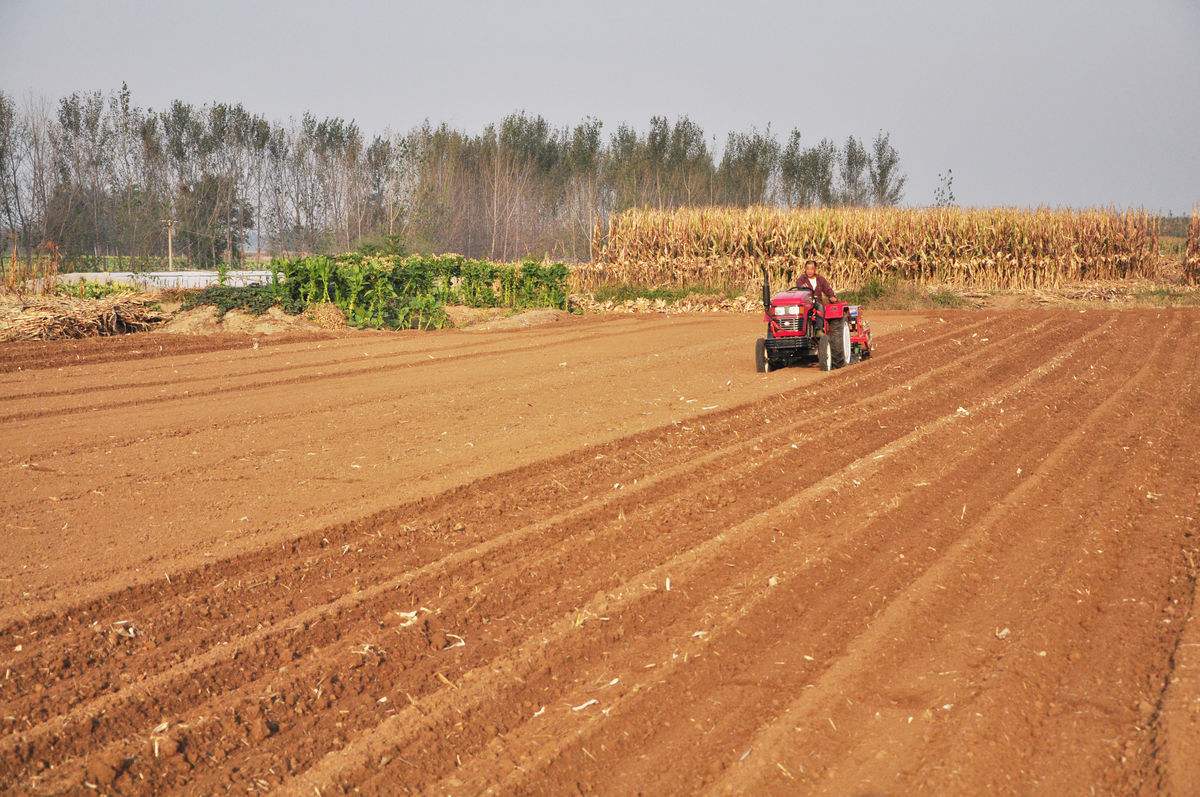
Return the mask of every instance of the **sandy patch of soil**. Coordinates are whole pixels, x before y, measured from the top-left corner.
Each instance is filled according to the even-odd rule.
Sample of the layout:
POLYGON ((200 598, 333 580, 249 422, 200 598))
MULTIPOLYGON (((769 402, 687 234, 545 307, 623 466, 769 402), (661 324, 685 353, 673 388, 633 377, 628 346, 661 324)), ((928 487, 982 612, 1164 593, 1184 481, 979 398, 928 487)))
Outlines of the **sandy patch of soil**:
POLYGON ((219 319, 217 308, 209 306, 203 306, 180 311, 156 330, 170 334, 209 335, 225 333, 257 335, 315 332, 327 329, 327 321, 322 322, 300 315, 288 315, 280 307, 273 307, 261 315, 253 315, 240 310, 232 310, 226 313, 223 319, 219 319))

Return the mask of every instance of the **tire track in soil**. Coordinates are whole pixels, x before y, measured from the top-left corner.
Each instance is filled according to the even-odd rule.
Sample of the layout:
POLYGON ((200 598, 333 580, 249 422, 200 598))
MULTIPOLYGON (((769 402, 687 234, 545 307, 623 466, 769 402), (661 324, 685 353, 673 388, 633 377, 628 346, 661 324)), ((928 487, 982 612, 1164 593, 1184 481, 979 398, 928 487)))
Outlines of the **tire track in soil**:
MULTIPOLYGON (((83 454, 115 450, 167 440, 181 440, 200 435, 224 433, 242 428, 248 423, 261 423, 265 421, 276 423, 295 421, 316 412, 351 416, 377 406, 394 403, 397 395, 393 392, 383 397, 370 399, 340 398, 325 405, 309 406, 294 410, 285 409, 282 404, 274 407, 265 414, 259 411, 231 417, 223 422, 194 425, 186 430, 171 428, 120 437, 111 436, 102 441, 87 445, 60 446, 56 448, 58 459, 68 459, 83 454)), ((904 331, 888 337, 888 343, 899 343, 898 350, 885 352, 883 356, 907 350, 916 344, 907 343, 904 331)), ((987 321, 981 321, 959 328, 962 333, 981 328, 987 321)), ((8 461, 8 467, 22 466, 29 463, 22 457, 8 461)), ((933 337, 932 342, 943 341, 950 331, 933 337)), ((454 391, 454 386, 448 386, 444 392, 454 391)))
MULTIPOLYGON (((320 405, 309 405, 292 410, 280 408, 267 413, 258 412, 232 418, 223 423, 211 423, 204 427, 193 427, 183 434, 173 427, 157 432, 146 432, 120 440, 104 439, 93 444, 57 448, 52 459, 41 458, 37 465, 44 468, 60 461, 69 461, 78 455, 138 446, 143 447, 168 440, 182 449, 187 447, 183 441, 193 436, 218 434, 245 428, 249 424, 275 424, 285 427, 317 412, 334 424, 353 422, 355 428, 364 434, 382 434, 397 429, 396 419, 389 414, 377 410, 384 407, 402 406, 405 401, 415 399, 434 405, 446 404, 441 398, 461 394, 461 385, 448 382, 445 386, 432 389, 388 387, 371 396, 341 397, 320 405), (362 422, 364 414, 376 420, 362 422)), ((158 471, 162 480, 186 478, 202 481, 218 471, 227 453, 200 445, 198 452, 184 467, 158 471)), ((80 480, 93 480, 79 485, 75 492, 60 492, 59 501, 86 495, 111 480, 111 474, 85 471, 77 474, 80 480)), ((631 353, 606 360, 602 366, 609 369, 652 356, 645 353, 631 353)), ((280 449, 274 446, 269 448, 243 449, 242 456, 263 461, 280 449)), ((706 347, 684 344, 659 348, 659 353, 685 349, 700 355, 706 347)), ((30 464, 19 456, 0 466, 15 473, 30 464)), ((40 499, 32 496, 29 502, 11 504, 16 509, 35 506, 40 499)), ((131 481, 141 479, 141 474, 133 473, 126 478, 131 481)), ((184 400, 193 396, 180 395, 173 398, 184 400)))
MULTIPOLYGON (((365 357, 374 361, 407 358, 416 359, 434 357, 449 352, 461 352, 490 346, 493 353, 504 354, 509 350, 501 347, 510 342, 527 342, 529 338, 541 339, 549 336, 562 343, 585 342, 638 331, 621 327, 604 329, 599 335, 576 329, 565 333, 561 330, 530 329, 516 340, 475 339, 465 342, 459 337, 441 339, 442 345, 397 349, 395 339, 383 336, 373 339, 343 338, 341 348, 354 348, 356 355, 324 360, 316 355, 318 350, 300 350, 296 355, 310 360, 263 368, 261 357, 253 355, 229 359, 224 365, 246 364, 248 368, 238 371, 227 370, 219 374, 196 376, 175 376, 147 381, 124 381, 101 385, 87 384, 82 387, 0 395, 0 403, 29 399, 86 395, 92 396, 107 391, 125 391, 158 387, 175 387, 220 379, 256 378, 271 374, 287 373, 300 370, 362 364, 365 357), (383 353, 369 353, 381 349, 383 353)), ((90 374, 78 374, 80 381, 90 378, 90 374)), ((173 363, 172 371, 179 366, 173 363)))
MULTIPOLYGON (((247 385, 225 385, 181 394, 109 401, 99 404, 74 404, 64 407, 29 410, 0 416, 0 424, 56 417, 65 417, 98 411, 126 410, 181 401, 208 398, 234 393, 280 387, 296 387, 354 377, 390 374, 410 369, 465 362, 496 355, 495 344, 486 340, 478 344, 471 343, 466 347, 480 350, 389 364, 371 362, 366 367, 329 373, 300 374, 290 377, 255 381, 247 385)), ((642 334, 641 330, 634 329, 626 331, 577 337, 569 342, 588 342, 615 337, 642 334)), ((505 349, 500 353, 504 355, 522 354, 544 350, 545 345, 534 343, 505 349)), ((677 327, 703 324, 703 319, 677 322, 677 327)), ((384 359, 392 355, 381 355, 373 359, 384 359)))
MULTIPOLYGON (((225 363, 254 362, 259 354, 248 354, 257 341, 261 349, 276 349, 292 351, 299 357, 313 354, 308 344, 317 343, 324 351, 341 348, 360 350, 364 347, 394 348, 398 341, 425 347, 412 350, 423 354, 446 350, 455 346, 460 339, 457 331, 429 332, 386 332, 356 331, 351 334, 336 333, 251 335, 224 334, 207 337, 153 333, 64 341, 0 344, 0 352, 6 356, 0 363, 0 374, 20 374, 21 378, 2 378, 0 384, 18 384, 26 381, 23 377, 33 371, 79 368, 119 361, 133 373, 167 370, 199 362, 185 359, 182 363, 161 363, 157 360, 223 352, 230 354, 225 363), (94 359, 78 355, 71 357, 72 348, 95 347, 94 359), (130 355, 140 358, 131 364, 130 355)), ((536 327, 528 329, 491 333, 487 336, 494 341, 503 341, 524 336, 551 336, 562 331, 556 327, 536 327)), ((574 320, 574 328, 601 326, 619 328, 636 325, 642 319, 593 317, 574 320)))

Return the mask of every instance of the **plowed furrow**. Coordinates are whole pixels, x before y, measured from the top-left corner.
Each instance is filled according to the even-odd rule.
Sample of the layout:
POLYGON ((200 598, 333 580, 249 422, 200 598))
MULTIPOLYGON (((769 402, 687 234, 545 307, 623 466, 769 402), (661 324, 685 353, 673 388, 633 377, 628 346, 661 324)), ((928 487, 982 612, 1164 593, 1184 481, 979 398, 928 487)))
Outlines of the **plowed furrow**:
MULTIPOLYGON (((178 447, 181 454, 192 456, 206 452, 205 438, 243 429, 247 425, 278 424, 290 431, 300 421, 316 412, 350 420, 356 424, 377 418, 373 408, 402 405, 404 386, 389 385, 370 396, 342 396, 323 404, 294 407, 291 402, 275 402, 264 415, 261 405, 256 405, 251 413, 239 412, 235 406, 226 406, 217 418, 197 417, 181 430, 176 424, 164 429, 139 429, 137 434, 130 434, 125 424, 116 421, 112 428, 102 430, 113 434, 97 434, 103 418, 76 422, 78 427, 57 446, 52 457, 38 456, 39 466, 52 468, 70 467, 81 455, 117 451, 135 446, 143 447, 166 441, 178 447)), ((937 345, 957 335, 969 342, 968 333, 987 324, 996 325, 994 318, 966 323, 954 323, 949 329, 933 335, 919 332, 901 333, 889 338, 882 356, 886 358, 908 352, 915 346, 937 345)), ((15 447, 5 459, 10 468, 26 465, 29 452, 19 452, 15 447)), ((461 379, 450 379, 442 389, 451 393, 461 393, 461 379)), ((420 393, 423 401, 436 405, 437 399, 426 391, 420 393)), ((626 359, 655 356, 643 353, 627 355, 626 359)), ((95 473, 86 469, 78 474, 85 478, 95 473)), ((388 422, 395 424, 394 412, 388 422)))
MULTIPOLYGON (((846 407, 881 405, 910 389, 933 375, 964 367, 985 354, 972 350, 947 359, 942 367, 921 374, 905 385, 887 387, 886 370, 862 370, 830 386, 810 388, 801 393, 707 415, 695 426, 684 424, 645 433, 484 480, 435 498, 403 505, 347 526, 320 530, 288 544, 285 552, 305 559, 302 563, 279 561, 278 550, 271 549, 193 572, 174 575, 174 579, 125 590, 117 596, 77 607, 68 617, 60 613, 10 626, 6 631, 51 636, 79 627, 80 618, 103 616, 105 602, 118 602, 125 613, 138 613, 147 606, 172 608, 219 582, 237 582, 239 570, 255 574, 248 581, 257 584, 314 569, 318 559, 345 562, 345 553, 336 553, 348 544, 354 552, 366 541, 375 559, 410 548, 407 539, 383 535, 379 526, 406 525, 419 518, 430 529, 442 523, 470 523, 470 530, 482 538, 500 527, 477 525, 490 520, 511 526, 509 515, 516 506, 532 516, 545 515, 571 498, 566 484, 594 482, 606 490, 611 482, 632 486, 647 474, 678 465, 695 464, 701 450, 719 449, 722 435, 732 440, 758 439, 745 438, 739 427, 749 424, 765 429, 771 415, 776 415, 776 433, 784 435, 803 426, 822 423, 846 407), (826 407, 827 395, 842 394, 842 401, 826 407), (778 415, 796 418, 780 424, 778 415), (467 495, 480 497, 472 501, 463 501, 467 495)), ((212 621, 212 615, 225 616, 230 610, 207 603, 204 617, 167 614, 163 619, 167 626, 212 621)), ((943 358, 934 341, 920 352, 943 358)), ((243 612, 242 600, 230 595, 233 611, 243 612)), ((85 639, 93 634, 79 631, 85 639)))
MULTIPOLYGON (((791 621, 785 631, 759 622, 784 613, 806 594, 821 594, 848 616, 869 618, 889 579, 901 579, 911 574, 928 548, 941 542, 936 534, 918 535, 924 544, 915 551, 887 550, 892 541, 887 529, 919 522, 931 508, 926 502, 929 481, 960 482, 990 456, 983 447, 967 457, 939 459, 932 472, 928 463, 913 464, 907 476, 889 465, 887 485, 861 474, 862 485, 820 512, 822 526, 837 530, 815 535, 803 528, 791 530, 793 539, 783 539, 786 529, 761 544, 768 557, 752 567, 739 560, 736 570, 747 578, 714 600, 701 603, 692 616, 664 635, 674 641, 669 658, 643 638, 631 649, 612 650, 615 661, 650 661, 654 669, 620 673, 628 682, 610 690, 596 689, 603 681, 600 672, 582 673, 567 681, 580 689, 567 702, 581 703, 589 692, 602 699, 607 716, 597 714, 571 719, 569 733, 553 725, 539 730, 537 722, 521 723, 512 737, 492 743, 482 762, 468 763, 463 772, 508 772, 499 788, 508 789, 525 779, 547 777, 539 768, 554 762, 550 780, 559 770, 592 773, 601 781, 614 773, 617 760, 630 772, 616 791, 661 781, 693 789, 729 752, 705 749, 723 715, 751 721, 769 708, 755 708, 753 701, 803 687, 805 675, 831 656, 826 640, 828 617, 822 613, 791 621), (645 756, 654 737, 673 736, 693 753, 685 775, 663 764, 681 753, 663 749, 660 755, 645 756), (847 574, 847 564, 858 558, 875 564, 875 569, 865 574, 847 574), (670 721, 641 723, 636 729, 614 717, 670 718, 670 721), (699 707, 691 696, 716 686, 717 698, 699 707), (865 495, 878 495, 877 509, 856 517, 865 495), (740 671, 739 686, 719 687, 732 669, 740 671), (779 581, 776 587, 766 584, 772 575, 779 581), (696 760, 710 763, 697 769, 696 760)), ((962 424, 984 446, 1003 437, 1005 429, 988 421, 977 422, 976 407, 962 424)), ((470 792, 482 784, 468 775, 455 775, 432 790, 436 794, 458 781, 470 792)), ((1037 419, 1037 413, 1025 407, 1007 423, 1037 419)), ((957 427, 939 437, 957 439, 967 431, 957 427)), ((957 511, 957 495, 944 500, 957 511)), ((936 438, 928 438, 921 447, 936 447, 936 438)), ((1070 378, 1059 372, 1056 385, 1070 378)))
MULTIPOLYGON (((200 484, 215 477, 222 469, 225 451, 204 441, 175 436, 169 446, 179 454, 172 459, 186 464, 178 468, 165 470, 158 479, 163 482, 200 484)), ((363 410, 368 401, 346 400, 342 409, 328 413, 335 423, 345 423, 359 430, 359 434, 404 435, 391 412, 363 410)), ((58 493, 58 501, 66 501, 89 498, 94 490, 103 490, 114 478, 102 469, 83 469, 73 481, 73 490, 58 493)), ((270 447, 248 449, 243 452, 244 458, 269 463, 279 455, 278 439, 270 436, 270 447)), ((922 354, 934 357, 952 356, 964 347, 955 345, 952 349, 946 339, 940 345, 935 338, 921 348, 922 354)), ((45 501, 44 497, 31 494, 29 501, 13 503, 12 509, 34 511, 45 501)), ((70 452, 60 452, 56 457, 43 460, 38 467, 51 467, 60 462, 69 461, 70 452)), ((403 391, 396 394, 370 400, 391 404, 404 403, 403 391)), ((119 483, 135 484, 141 480, 140 472, 132 472, 115 480, 119 483)), ((289 440, 288 445, 293 451, 303 451, 313 447, 303 440, 289 440)), ((854 375, 842 386, 843 390, 857 390, 861 378, 854 375)), ((990 345, 997 345, 1010 331, 991 331, 990 345)), ((143 433, 137 440, 139 446, 155 444, 155 435, 143 433)), ((442 394, 437 392, 423 397, 424 401, 438 403, 442 394)), ((120 445, 110 440, 103 444, 109 452, 120 445)), ((281 423, 279 417, 272 417, 269 423, 281 423)), ((449 386, 446 391, 457 391, 458 386, 449 386)))
MULTIPOLYGON (((168 598, 159 584, 139 599, 128 593, 120 601, 124 615, 135 617, 158 613, 153 607, 164 604, 174 608, 141 628, 155 642, 156 628, 182 628, 187 630, 147 649, 143 658, 152 659, 160 667, 178 659, 178 652, 233 638, 262 623, 279 624, 276 619, 325 599, 324 594, 357 588, 358 583, 372 581, 372 567, 391 567, 397 555, 408 557, 421 548, 406 535, 382 535, 378 520, 367 524, 373 532, 355 537, 326 532, 304 541, 321 560, 305 559, 301 565, 271 565, 278 557, 274 549, 244 562, 239 567, 254 573, 249 589, 243 580, 227 589, 223 595, 207 596, 201 605, 193 605, 195 593, 218 579, 227 583, 237 576, 226 568, 203 579, 177 575, 181 589, 168 598), (311 597, 298 593, 307 574, 320 572, 319 591, 311 597), (256 609, 247 615, 247 604, 256 609)), ((56 617, 57 628, 33 624, 18 630, 44 637, 56 635, 58 626, 74 631, 60 648, 41 646, 27 661, 15 660, 17 677, 3 684, 9 697, 22 690, 22 675, 36 671, 44 674, 39 682, 43 688, 53 685, 57 675, 71 676, 72 667, 56 667, 68 650, 75 661, 101 659, 112 650, 112 629, 106 626, 94 629, 80 619, 104 615, 104 607, 95 605, 67 618, 56 617)), ((444 507, 446 514, 437 517, 433 506, 397 511, 395 517, 426 515, 425 528, 434 530, 466 521, 479 538, 487 538, 499 527, 485 522, 504 516, 502 504, 479 506, 473 516, 462 508, 460 495, 455 494, 444 507)), ((521 496, 512 502, 534 517, 553 508, 558 501, 562 481, 575 481, 570 464, 561 465, 550 486, 536 470, 529 478, 535 483, 530 488, 506 489, 521 496)), ((72 691, 65 699, 50 691, 37 694, 39 702, 58 711, 87 697, 87 682, 98 683, 103 691, 113 687, 112 677, 98 671, 89 678, 63 677, 72 691)), ((767 439, 761 434, 734 449, 721 453, 720 460, 710 463, 710 471, 723 471, 767 439)), ((662 440, 639 447, 651 453, 652 460, 641 458, 658 470, 672 463, 656 455, 662 440)), ((687 465, 679 475, 707 464, 676 444, 675 450, 687 465)), ((637 485, 638 472, 611 470, 604 478, 623 479, 636 490, 648 489, 637 485)), ((918 377, 910 387, 940 371, 951 370, 970 362, 971 354, 918 377)), ((123 666, 140 668, 144 675, 154 671, 143 669, 147 663, 121 649, 123 666)), ((889 390, 860 399, 853 404, 887 401, 889 390)), ((723 423, 719 418, 705 433, 714 437, 722 434, 723 423)), ((774 433, 787 438, 796 426, 782 425, 774 433)), ((286 550, 294 556, 303 552, 296 542, 286 550)), ((14 703, 14 713, 25 714, 29 707, 14 703)), ((805 424, 821 421, 822 413, 805 418, 805 424)), ((596 477, 597 466, 592 462, 585 467, 596 477)), ((617 464, 620 460, 599 454, 608 463, 617 464)), ((485 495, 502 493, 500 489, 484 489, 485 495)), ((621 511, 634 499, 626 499, 615 511, 621 511)))
MULTIPOLYGON (((362 503, 357 521, 331 524, 313 513, 273 546, 141 581, 0 627, 0 791, 156 793, 278 789, 286 793, 738 792, 761 793, 1156 791, 1173 783, 1168 694, 1194 587, 1200 464, 1192 440, 1200 434, 1196 318, 1185 311, 963 315, 891 335, 875 360, 794 390, 597 443, 515 468, 468 471, 495 474, 412 501, 362 503), (118 619, 136 623, 134 638, 121 636, 118 619)), ((404 429, 375 416, 389 401, 374 381, 415 358, 382 344, 384 371, 360 368, 352 340, 332 354, 304 352, 264 378, 240 352, 228 381, 193 371, 186 387, 229 389, 185 405, 188 417, 215 400, 229 404, 199 426, 106 436, 130 408, 106 414, 97 431, 63 446, 174 451, 229 434, 241 413, 280 430, 315 407, 324 425, 293 446, 328 441, 338 423, 371 437, 404 429), (338 405, 327 385, 302 407, 267 407, 273 377, 313 375, 324 366, 357 387, 338 405)), ((569 355, 573 365, 608 374, 661 366, 652 355, 583 340, 569 355)), ((215 454, 151 468, 162 483, 221 478, 215 454)), ((54 500, 85 500, 87 486, 112 482, 83 472, 74 493, 62 491, 73 455, 60 453, 47 465, 63 472, 22 482, 55 487, 54 500)), ((478 349, 557 361, 555 336, 521 334, 478 349)), ((460 423, 449 374, 417 379, 448 407, 439 422, 460 423)), ((178 362, 159 358, 126 378, 151 393, 178 362)), ((519 390, 542 384, 530 374, 487 390, 491 400, 519 403, 519 390)), ((249 438, 240 456, 280 473, 271 443, 249 438)), ((47 401, 70 401, 90 378, 83 371, 45 391, 47 401)), ((730 349, 681 337, 660 340, 685 356, 730 349)), ((353 489, 340 488, 328 518, 351 517, 353 489)), ((596 383, 562 370, 553 382, 568 392, 596 383)), ((23 514, 54 515, 17 495, 23 514)), ((38 400, 10 400, 22 412, 38 400)))
MULTIPOLYGON (((2 380, 6 384, 21 382, 27 373, 65 367, 79 367, 114 362, 127 362, 131 359, 150 360, 229 351, 251 347, 254 337, 247 335, 229 335, 205 337, 156 334, 103 338, 92 338, 68 341, 32 341, 6 344, 5 359, 0 359, 0 374, 11 375, 2 380)), ((264 347, 284 348, 320 342, 323 346, 335 342, 336 338, 326 333, 320 334, 268 336, 259 344, 264 347)))
MULTIPOLYGON (((630 581, 626 588, 587 608, 588 613, 610 616, 613 626, 620 628, 630 615, 642 618, 636 606, 626 609, 625 604, 632 600, 648 600, 647 596, 653 594, 655 583, 661 585, 665 573, 669 573, 683 585, 675 590, 686 602, 690 570, 708 565, 713 571, 714 577, 726 578, 725 573, 740 571, 736 558, 730 558, 730 569, 723 567, 724 561, 715 562, 721 551, 731 548, 743 549, 741 542, 733 543, 736 538, 759 531, 770 531, 770 519, 756 516, 752 521, 735 526, 730 532, 721 534, 630 581)), ((360 749, 356 749, 348 756, 362 765, 376 754, 391 755, 389 749, 401 746, 404 735, 391 732, 367 734, 360 749)), ((330 774, 330 766, 335 774, 343 764, 326 764, 318 766, 300 782, 315 785, 330 785, 330 779, 336 782, 337 778, 330 774)), ((894 455, 895 447, 871 453, 869 458, 856 461, 860 473, 870 469, 870 464, 894 455)), ((768 515, 785 515, 814 496, 803 494, 798 498, 799 504, 789 501, 779 507, 780 513, 773 511, 768 515)), ((840 482, 850 480, 844 476, 840 479, 832 479, 811 488, 819 493, 832 489, 840 482)), ((931 430, 924 428, 908 437, 905 445, 913 445, 931 430)), ((572 640, 586 647, 592 647, 606 640, 593 638, 572 640)), ((517 681, 525 682, 529 674, 519 671, 512 674, 517 681)), ((425 749, 424 744, 403 744, 404 749, 425 749)), ((556 627, 565 631, 570 618, 564 618, 556 627)), ((348 754, 343 753, 330 756, 328 761, 335 762, 348 754)), ((643 629, 647 636, 656 637, 654 629, 643 629)), ((706 580, 704 587, 706 591, 716 586, 706 580)), ((455 709, 456 713, 465 710, 460 702, 455 709)), ((450 693, 447 698, 458 698, 459 693, 450 693)), ((491 727, 490 721, 476 727, 491 727)), ((571 660, 569 651, 562 654, 571 660)), ((933 425, 939 428, 944 423, 938 422, 933 425)), ((604 631, 595 632, 605 637, 604 631)), ((555 669, 556 675, 563 674, 555 669)))
MULTIPOLYGON (((230 353, 224 359, 226 378, 253 377, 313 367, 329 368, 345 365, 362 364, 364 357, 387 359, 437 357, 449 352, 471 351, 486 346, 501 352, 510 344, 550 338, 558 342, 599 339, 610 334, 628 332, 634 325, 626 321, 605 321, 597 334, 597 323, 577 327, 567 332, 557 328, 525 330, 505 337, 493 336, 473 340, 453 333, 433 336, 415 335, 401 342, 398 351, 396 335, 360 336, 322 339, 319 349, 308 347, 289 350, 290 361, 284 366, 263 367, 261 353, 246 343, 228 347, 230 353), (330 358, 328 352, 353 349, 353 355, 330 358), (250 366, 244 370, 233 370, 241 365, 250 366)), ((167 363, 144 359, 162 346, 165 356, 175 356, 175 345, 182 344, 186 352, 189 339, 155 336, 157 340, 143 339, 148 345, 137 351, 139 359, 112 376, 119 380, 129 380, 142 374, 170 371, 172 376, 138 381, 121 381, 100 387, 130 389, 156 387, 169 387, 211 380, 213 376, 190 376, 178 374, 179 369, 201 362, 177 356, 167 363)), ((41 390, 24 393, 4 393, 3 399, 34 398, 94 393, 98 386, 88 383, 85 387, 62 390, 41 390)), ((95 381, 85 361, 69 364, 79 371, 68 377, 83 382, 95 381)), ((6 385, 27 384, 33 382, 31 375, 19 379, 4 380, 6 385)), ((269 348, 270 336, 264 336, 260 343, 263 348, 269 348)))
MULTIPOLYGON (((139 430, 139 435, 117 440, 94 436, 69 442, 49 457, 39 457, 37 467, 53 469, 75 463, 76 472, 71 473, 74 491, 60 493, 59 500, 74 500, 113 483, 113 476, 102 470, 79 466, 81 456, 103 451, 106 458, 121 449, 155 447, 171 460, 187 464, 159 472, 159 481, 167 483, 217 481, 228 453, 208 441, 252 426, 263 430, 254 437, 266 445, 242 450, 242 458, 267 463, 281 452, 281 437, 292 451, 305 451, 320 447, 320 430, 309 431, 308 437, 284 436, 284 432, 303 426, 302 420, 317 410, 332 427, 354 428, 356 434, 374 436, 396 435, 400 440, 423 431, 408 409, 415 404, 471 410, 458 378, 450 377, 436 387, 412 388, 384 383, 370 391, 344 395, 327 403, 288 410, 288 402, 274 402, 270 413, 241 414, 235 405, 225 407, 220 420, 208 420, 202 425, 192 426, 183 434, 174 426, 158 431, 139 430), (281 430, 279 435, 267 433, 272 429, 281 430)), ((665 346, 654 354, 639 352, 606 359, 597 369, 617 369, 645 364, 649 358, 670 352, 673 347, 665 346)), ((576 384, 592 376, 588 368, 580 366, 560 381, 562 390, 581 389, 576 384)), ((16 451, 6 464, 9 474, 15 479, 30 463, 16 451)), ((11 510, 34 509, 43 498, 32 494, 27 502, 12 502, 11 510)), ((142 480, 142 473, 130 472, 117 481, 132 484, 142 480)), ((523 397, 519 385, 513 385, 507 398, 516 403, 523 397)), ((688 350, 701 355, 709 348, 690 345, 688 350)), ((252 395, 240 395, 240 388, 230 388, 239 393, 237 401, 252 401, 252 395)), ((91 429, 92 423, 80 424, 82 428, 91 429)), ((179 395, 180 401, 196 397, 179 395)))
MULTIPOLYGON (((918 770, 917 761, 928 762, 920 772, 921 787, 939 790, 929 778, 959 772, 971 765, 960 757, 969 750, 977 757, 996 745, 997 737, 988 737, 988 724, 1015 727, 1003 703, 988 706, 985 714, 972 696, 980 688, 963 685, 963 676, 972 672, 1013 673, 1023 705, 1050 656, 1070 661, 1071 643, 1060 630, 1039 639, 1033 624, 1015 610, 1019 605, 1045 606, 1054 626, 1092 597, 1075 590, 1065 599, 1047 600, 1061 571, 1055 557, 1074 550, 1075 540, 1088 526, 1046 524, 1046 514, 1076 517, 1089 506, 1085 486, 1106 481, 1122 464, 1096 455, 1108 446, 1100 432, 1121 418, 1129 399, 1138 396, 1142 382, 1162 379, 1169 362, 1180 355, 1159 343, 1156 358, 1133 373, 1116 363, 1109 366, 1122 380, 1115 386, 1086 395, 1105 397, 1077 423, 1058 420, 1071 434, 1050 436, 1053 447, 1020 477, 1007 477, 1016 486, 905 591, 893 598, 870 628, 801 698, 747 742, 757 755, 727 772, 722 790, 789 789, 779 763, 811 786, 828 780, 831 790, 872 788, 869 773, 885 774, 892 785, 898 769, 918 770), (889 749, 856 755, 841 728, 861 728, 868 719, 894 728, 889 749), (914 758, 915 750, 931 744, 931 734, 951 733, 960 761, 946 761, 933 754, 914 758), (1019 592, 984 575, 989 572, 1014 572, 1007 559, 1025 573, 1019 592), (844 757, 854 762, 855 782, 838 780, 837 764, 844 757), (960 659, 965 639, 978 640, 966 647, 977 659, 974 665, 960 659), (850 710, 841 700, 851 693, 864 703, 850 710), (803 737, 806 754, 796 755, 795 740, 803 737), (963 724, 949 717, 988 718, 963 724), (886 706, 880 719, 862 715, 886 706), (963 745, 964 730, 976 741, 963 745), (829 716, 839 718, 833 725, 825 724, 829 716), (982 617, 976 607, 987 607, 982 617), (1015 631, 1021 638, 1008 641, 1015 631)), ((1077 689, 1104 699, 1094 683, 1079 683, 1077 689)), ((1153 413, 1143 407, 1131 420, 1153 422, 1153 413)), ((1051 700, 1064 698, 1051 681, 1044 695, 1051 700)), ((1103 766, 1108 756, 1091 754, 1080 759, 1103 766)), ((1004 755, 1028 761, 1030 751, 1010 750, 1004 755)), ((1012 783, 999 772, 994 789, 1012 783)), ((1136 344, 1123 350, 1128 363, 1136 344)), ((1034 714, 1029 721, 1045 723, 1044 717, 1034 714)), ((1009 460, 1030 462, 1024 455, 1009 460)))

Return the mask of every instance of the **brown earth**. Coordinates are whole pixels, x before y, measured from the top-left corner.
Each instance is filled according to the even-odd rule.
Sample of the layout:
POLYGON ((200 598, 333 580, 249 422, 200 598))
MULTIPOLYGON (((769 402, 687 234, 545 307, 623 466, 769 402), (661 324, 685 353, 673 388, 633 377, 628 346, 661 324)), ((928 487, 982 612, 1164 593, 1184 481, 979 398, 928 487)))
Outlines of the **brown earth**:
POLYGON ((471 793, 1188 793, 1196 788, 1200 687, 1194 600, 1198 542, 1200 312, 1014 311, 878 318, 878 357, 828 376, 797 368, 762 376, 751 372, 752 317, 688 316, 572 320, 526 331, 326 337, 265 342, 142 335, 103 344, 0 347, 4 546, 0 566, 0 790, 15 793, 97 792, 471 793))
POLYGON ((286 333, 318 333, 326 327, 305 315, 289 315, 276 305, 259 315, 240 310, 231 310, 219 317, 217 308, 212 306, 200 306, 192 309, 178 311, 155 331, 160 333, 190 335, 238 334, 255 335, 268 335, 286 333))

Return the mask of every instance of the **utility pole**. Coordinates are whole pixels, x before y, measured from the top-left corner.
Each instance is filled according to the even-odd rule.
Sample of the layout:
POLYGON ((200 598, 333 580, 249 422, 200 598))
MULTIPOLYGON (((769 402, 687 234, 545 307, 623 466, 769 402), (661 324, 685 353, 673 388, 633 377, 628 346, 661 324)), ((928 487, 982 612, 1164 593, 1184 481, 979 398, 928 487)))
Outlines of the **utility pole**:
POLYGON ((173 234, 175 223, 176 223, 174 219, 164 219, 160 221, 165 224, 167 228, 168 242, 168 271, 173 271, 173 234))
POLYGON ((9 235, 11 242, 11 263, 9 272, 7 275, 7 286, 10 290, 19 286, 18 267, 18 233, 14 230, 10 230, 9 235))

